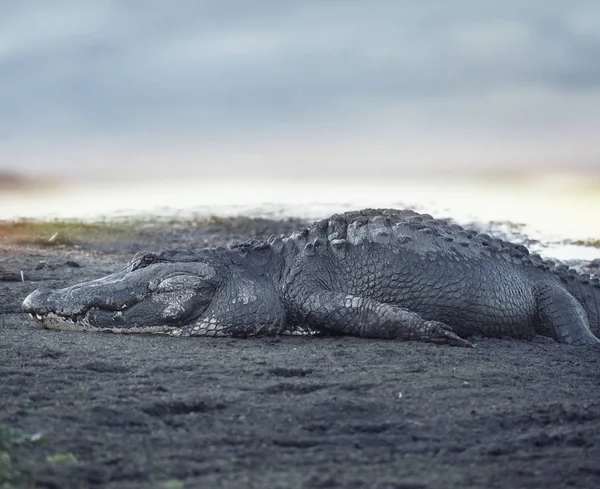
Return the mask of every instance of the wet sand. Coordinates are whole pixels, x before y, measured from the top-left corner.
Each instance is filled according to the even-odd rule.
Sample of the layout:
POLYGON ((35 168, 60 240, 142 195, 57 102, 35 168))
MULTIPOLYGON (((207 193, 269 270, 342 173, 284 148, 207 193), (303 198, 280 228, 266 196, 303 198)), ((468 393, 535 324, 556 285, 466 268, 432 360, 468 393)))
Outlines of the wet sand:
POLYGON ((19 309, 22 298, 39 286, 62 286, 112 273, 140 249, 219 244, 256 235, 287 233, 301 221, 231 220, 207 222, 200 226, 167 225, 140 227, 124 233, 55 237, 52 247, 47 239, 27 239, 5 232, 0 242, 0 487, 77 488, 81 487, 152 488, 210 487, 307 488, 590 488, 600 487, 600 348, 570 347, 542 338, 530 341, 478 339, 474 349, 341 337, 291 337, 244 339, 172 338, 158 336, 69 333, 43 330, 19 309))

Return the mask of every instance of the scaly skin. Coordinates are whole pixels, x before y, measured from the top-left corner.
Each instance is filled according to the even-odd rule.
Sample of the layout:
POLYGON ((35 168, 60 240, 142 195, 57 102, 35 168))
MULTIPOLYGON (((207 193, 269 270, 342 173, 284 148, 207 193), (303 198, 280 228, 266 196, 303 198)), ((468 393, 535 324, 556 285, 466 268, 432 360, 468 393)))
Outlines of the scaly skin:
POLYGON ((368 337, 427 341, 470 347, 469 336, 508 337, 527 339, 541 333, 563 343, 583 345, 600 343, 600 282, 530 254, 524 246, 516 245, 411 211, 367 209, 333 216, 287 237, 273 237, 267 242, 255 239, 225 248, 208 248, 200 250, 169 250, 138 254, 123 270, 101 279, 54 291, 38 289, 26 298, 22 306, 47 328, 130 333, 162 333, 174 335, 241 336, 320 331, 368 337))

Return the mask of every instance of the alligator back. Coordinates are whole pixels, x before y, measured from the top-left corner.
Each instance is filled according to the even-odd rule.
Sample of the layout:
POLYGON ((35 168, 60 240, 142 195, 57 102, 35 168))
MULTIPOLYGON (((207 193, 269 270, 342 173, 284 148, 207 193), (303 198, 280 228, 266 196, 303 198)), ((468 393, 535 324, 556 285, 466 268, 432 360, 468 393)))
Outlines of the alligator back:
MULTIPOLYGON (((348 248, 371 243, 417 254, 423 262, 423 267, 428 267, 428 258, 432 261, 441 257, 452 261, 471 262, 475 268, 480 261, 496 263, 496 280, 511 281, 517 286, 520 276, 532 281, 561 283, 583 307, 588 317, 590 328, 596 336, 600 336, 600 281, 585 274, 581 274, 563 264, 543 259, 537 254, 531 254, 525 246, 509 242, 472 230, 466 229, 445 219, 434 219, 431 215, 418 213, 411 210, 379 209, 367 209, 335 215, 316 222, 307 228, 297 232, 282 240, 287 253, 309 255, 318 251, 319 247, 325 246, 338 253, 344 253, 348 248)), ((470 294, 473 284, 465 282, 464 286, 470 294)))

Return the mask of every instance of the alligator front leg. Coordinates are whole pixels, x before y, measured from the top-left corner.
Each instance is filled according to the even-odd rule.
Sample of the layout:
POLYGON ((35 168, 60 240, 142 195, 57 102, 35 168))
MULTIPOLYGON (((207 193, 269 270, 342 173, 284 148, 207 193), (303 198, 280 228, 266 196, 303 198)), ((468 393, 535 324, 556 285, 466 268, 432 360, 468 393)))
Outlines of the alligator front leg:
POLYGON ((320 291, 302 299, 301 304, 296 304, 295 308, 298 316, 296 320, 307 322, 310 326, 343 334, 363 337, 425 341, 456 346, 473 346, 471 343, 461 338, 452 331, 451 327, 441 322, 425 320, 415 313, 400 307, 357 296, 327 291, 320 291))

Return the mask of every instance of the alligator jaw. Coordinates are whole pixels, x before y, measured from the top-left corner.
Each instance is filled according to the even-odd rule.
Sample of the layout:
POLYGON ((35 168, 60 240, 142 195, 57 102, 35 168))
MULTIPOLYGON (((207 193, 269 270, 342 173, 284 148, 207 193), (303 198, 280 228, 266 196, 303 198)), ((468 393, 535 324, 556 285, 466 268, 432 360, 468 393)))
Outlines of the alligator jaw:
POLYGON ((74 300, 69 308, 58 308, 53 306, 52 302, 47 299, 52 296, 52 291, 39 289, 29 295, 23 302, 23 310, 36 320, 44 329, 67 331, 127 333, 142 333, 180 335, 181 326, 163 324, 139 326, 135 321, 127 321, 124 314, 128 310, 133 310, 138 303, 123 304, 119 310, 95 306, 85 306, 73 307, 74 300))
POLYGON ((127 333, 148 334, 165 334, 179 336, 181 328, 167 325, 138 327, 134 326, 125 328, 122 327, 96 326, 92 324, 87 320, 86 315, 75 317, 63 316, 54 312, 42 313, 30 313, 30 316, 35 319, 46 329, 64 331, 91 332, 105 332, 127 334, 127 333))
POLYGON ((84 314, 78 317, 63 316, 57 313, 52 312, 42 313, 32 313, 29 315, 34 318, 46 329, 68 331, 88 331, 93 332, 102 330, 101 328, 91 325, 86 319, 84 314))

